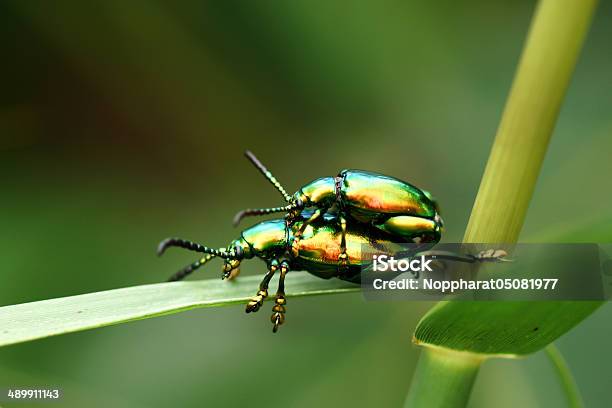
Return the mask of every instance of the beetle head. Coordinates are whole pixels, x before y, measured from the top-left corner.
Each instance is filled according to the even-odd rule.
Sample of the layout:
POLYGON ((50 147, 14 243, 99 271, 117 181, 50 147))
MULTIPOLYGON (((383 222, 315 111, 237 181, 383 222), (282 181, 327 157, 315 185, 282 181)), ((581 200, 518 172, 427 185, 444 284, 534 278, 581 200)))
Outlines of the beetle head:
POLYGON ((288 210, 286 217, 289 221, 293 220, 300 215, 300 214, 305 207, 305 203, 308 202, 308 198, 302 193, 298 191, 298 192, 293 195, 290 204, 291 209, 288 210))
POLYGON ((239 267, 242 260, 251 257, 251 249, 247 242, 242 238, 240 238, 231 242, 227 247, 227 252, 229 255, 225 260, 222 268, 223 272, 223 279, 232 279, 239 275, 240 271, 239 267))

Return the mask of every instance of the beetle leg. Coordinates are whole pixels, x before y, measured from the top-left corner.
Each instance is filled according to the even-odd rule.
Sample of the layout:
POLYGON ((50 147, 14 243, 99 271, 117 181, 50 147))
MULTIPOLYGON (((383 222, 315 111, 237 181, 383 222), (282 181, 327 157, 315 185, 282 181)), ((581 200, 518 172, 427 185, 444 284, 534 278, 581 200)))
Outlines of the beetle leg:
POLYGON ((505 250, 501 249, 490 249, 479 252, 475 257, 479 262, 512 262, 512 260, 507 258, 508 254, 505 250))
POLYGON ((313 213, 307 220, 303 222, 302 226, 300 228, 295 234, 295 236, 301 237, 308 226, 309 225, 316 220, 322 215, 323 211, 319 208, 313 212, 313 213))
POLYGON ((273 259, 269 264, 267 272, 260 284, 259 290, 255 296, 251 298, 246 307, 246 313, 257 312, 262 305, 265 299, 268 295, 268 286, 271 279, 275 273, 278 268, 278 260, 273 259))
POLYGON ((346 234, 347 224, 346 220, 344 216, 340 216, 339 219, 341 230, 340 253, 338 257, 338 264, 340 272, 342 272, 346 270, 348 266, 348 256, 346 252, 346 234))
POLYGON ((271 320, 273 324, 273 332, 276 333, 278 329, 278 327, 284 323, 286 310, 285 307, 286 301, 284 289, 284 282, 286 274, 289 269, 289 263, 285 260, 280 263, 280 273, 278 289, 276 294, 275 301, 275 305, 273 306, 271 320))
POLYGON ((299 242, 304 232, 308 226, 310 224, 319 218, 324 212, 318 207, 313 213, 307 220, 303 222, 299 230, 294 233, 294 239, 292 245, 292 254, 297 257, 298 254, 299 242))
POLYGON ((508 254, 504 249, 490 249, 488 250, 482 251, 475 255, 467 254, 462 254, 448 251, 434 250, 425 251, 417 253, 417 255, 422 255, 427 257, 431 257, 435 259, 446 260, 468 263, 485 262, 511 262, 512 260, 507 258, 508 254))

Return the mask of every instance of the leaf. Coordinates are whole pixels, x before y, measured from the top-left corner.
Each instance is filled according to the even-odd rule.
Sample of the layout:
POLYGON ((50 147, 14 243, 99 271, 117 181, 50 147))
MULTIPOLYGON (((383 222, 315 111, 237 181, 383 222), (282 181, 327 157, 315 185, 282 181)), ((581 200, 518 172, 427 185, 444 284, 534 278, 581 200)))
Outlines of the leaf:
MULTIPOLYGON (((164 315, 201 307, 213 307, 244 303, 256 292, 262 276, 250 276, 231 281, 223 281, 218 279, 184 282, 176 282, 144 285, 8 306, 0 307, 0 347, 52 336, 101 327, 164 315)), ((287 297, 354 292, 361 289, 358 285, 336 279, 326 280, 316 277, 305 272, 290 272, 286 279, 287 297)))
MULTIPOLYGON (((414 334, 414 343, 438 347, 459 351, 466 351, 493 356, 512 356, 528 354, 540 350, 579 323, 597 309, 603 303, 595 301, 582 301, 500 302, 440 302, 425 315, 418 324, 414 334)), ((564 242, 575 241, 577 237, 588 237, 590 241, 608 242, 612 240, 612 220, 605 218, 595 219, 588 223, 565 225, 565 230, 546 235, 547 240, 554 242, 564 242)))
POLYGON ((458 351, 467 351, 475 353, 500 356, 511 356, 528 354, 540 350, 576 325, 600 306, 601 302, 576 301, 554 302, 547 301, 537 302, 469 302, 441 302, 428 312, 419 323, 414 334, 414 341, 418 344, 442 347, 458 351))
MULTIPOLYGON (((440 302, 423 317, 417 326, 414 336, 414 342, 418 344, 441 347, 458 351, 466 351, 487 355, 508 356, 522 355, 538 351, 565 333, 596 310, 603 303, 594 301, 488 302, 469 302, 440 302)), ((565 231, 557 230, 555 234, 549 234, 545 237, 552 242, 564 242, 575 241, 577 237, 588 237, 591 241, 608 242, 612 240, 612 220, 604 217, 588 223, 565 225, 565 231), (587 233, 597 229, 598 233, 587 233)))

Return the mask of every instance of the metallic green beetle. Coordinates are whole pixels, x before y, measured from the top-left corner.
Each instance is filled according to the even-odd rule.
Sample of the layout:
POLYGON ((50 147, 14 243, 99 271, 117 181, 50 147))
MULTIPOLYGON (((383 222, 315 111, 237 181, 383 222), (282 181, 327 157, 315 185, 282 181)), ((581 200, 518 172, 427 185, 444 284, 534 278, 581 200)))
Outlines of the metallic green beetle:
MULTIPOLYGON (((276 271, 280 270, 279 283, 271 318, 274 333, 284 323, 286 299, 284 289, 285 276, 289 270, 304 270, 316 276, 326 279, 334 277, 354 283, 360 283, 362 273, 370 273, 368 267, 372 262, 372 253, 396 255, 400 248, 391 235, 359 223, 351 223, 343 230, 334 214, 327 214, 311 221, 312 210, 306 210, 294 218, 275 219, 261 222, 243 231, 240 237, 230 242, 227 247, 216 249, 178 238, 170 238, 161 242, 158 247, 159 256, 169 247, 179 247, 206 254, 205 256, 174 274, 168 281, 177 281, 184 278, 213 258, 219 257, 224 259, 223 278, 231 278, 238 275, 240 263, 245 259, 260 258, 267 263, 268 270, 260 284, 257 294, 251 298, 246 307, 246 313, 258 311, 268 294, 268 285, 276 271), (343 250, 349 256, 345 265, 339 265, 337 261, 343 250), (302 231, 300 239, 295 238, 298 231, 302 231)), ((499 260, 505 256, 505 252, 491 252, 484 255, 469 256, 428 250, 436 243, 422 243, 412 247, 410 256, 426 254, 438 258, 472 263, 479 261, 499 260)), ((407 255, 404 249, 403 256, 407 255)))
MULTIPOLYGON (((314 180, 301 188, 291 197, 271 173, 249 150, 244 154, 276 188, 283 196, 288 204, 280 207, 242 210, 234 217, 234 225, 238 224, 243 217, 255 215, 262 215, 280 212, 287 212, 289 218, 296 217, 306 209, 314 209, 310 216, 302 225, 301 229, 296 231, 294 245, 298 243, 306 227, 323 215, 331 211, 337 214, 337 219, 344 237, 347 221, 365 224, 393 236, 396 241, 421 243, 435 243, 440 240, 443 223, 435 201, 429 193, 401 180, 377 173, 360 170, 343 170, 335 177, 325 177, 314 180)), ((342 266, 348 265, 348 256, 345 241, 341 239, 341 249, 337 261, 342 266)))

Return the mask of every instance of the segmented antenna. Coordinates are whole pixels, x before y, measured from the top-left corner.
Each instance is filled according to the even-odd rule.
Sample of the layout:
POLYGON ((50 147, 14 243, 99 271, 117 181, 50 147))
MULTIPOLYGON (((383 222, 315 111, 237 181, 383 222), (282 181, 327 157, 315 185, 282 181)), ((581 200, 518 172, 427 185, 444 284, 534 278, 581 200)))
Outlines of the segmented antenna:
POLYGON ((244 217, 250 216, 261 215, 265 215, 273 213, 283 212, 287 212, 295 209, 298 206, 295 204, 290 204, 290 205, 279 207, 268 208, 250 209, 246 209, 241 211, 236 214, 233 220, 233 227, 237 226, 244 217))
POLYGON ((157 249, 157 254, 162 255, 168 247, 178 247, 186 249, 197 252, 210 254, 225 259, 232 258, 231 254, 227 252, 225 248, 215 249, 201 245, 200 244, 178 238, 168 238, 160 243, 157 249))
POLYGON ((191 264, 180 270, 170 277, 167 281, 170 282, 175 281, 179 281, 183 279, 199 268, 210 260, 216 256, 210 254, 206 254, 205 256, 191 264))
POLYGON ((284 197, 285 201, 290 202, 291 198, 283 187, 276 179, 272 174, 256 157, 253 153, 248 150, 245 151, 245 155, 253 164, 284 197))

